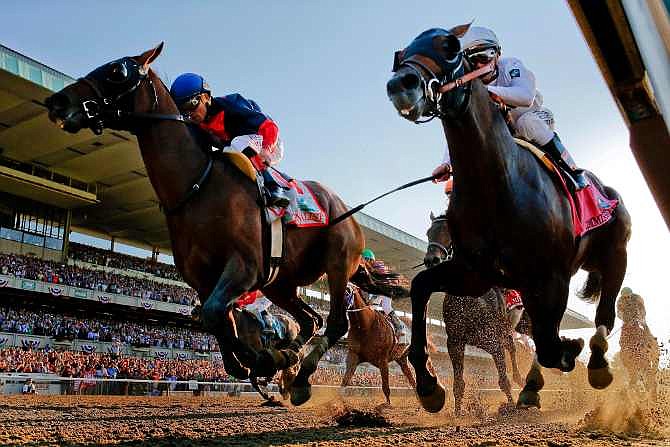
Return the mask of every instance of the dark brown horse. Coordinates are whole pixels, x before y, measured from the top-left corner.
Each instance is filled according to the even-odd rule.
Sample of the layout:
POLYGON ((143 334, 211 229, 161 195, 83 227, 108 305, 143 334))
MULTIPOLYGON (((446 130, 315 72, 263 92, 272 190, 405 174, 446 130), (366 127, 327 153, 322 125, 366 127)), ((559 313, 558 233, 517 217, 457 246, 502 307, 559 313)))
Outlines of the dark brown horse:
MULTIPOLYGON (((499 376, 499 386, 506 396, 508 404, 513 404, 511 386, 506 370, 505 351, 509 352, 515 383, 523 385, 519 372, 516 355, 516 346, 512 335, 513 331, 508 318, 505 299, 500 289, 492 288, 480 297, 458 296, 444 294, 443 313, 447 338, 447 347, 454 371, 453 388, 455 404, 455 414, 460 415, 465 386, 463 377, 465 346, 469 345, 477 347, 489 353, 493 359, 499 376)), ((431 227, 427 230, 428 246, 423 265, 429 268, 450 260, 451 250, 451 239, 445 215, 434 217, 431 213, 431 227)))
MULTIPOLYGON (((286 349, 290 344, 298 335, 300 329, 296 322, 287 316, 280 314, 273 315, 284 328, 285 333, 281 339, 268 340, 263 334, 263 327, 255 315, 248 311, 244 310, 237 310, 233 312, 240 340, 256 352, 260 352, 264 349, 286 349)), ((272 376, 261 378, 250 376, 250 382, 254 388, 266 401, 263 405, 273 406, 279 404, 268 392, 267 386, 272 380, 272 376)), ((279 381, 281 394, 286 393, 283 388, 284 384, 294 382, 296 370, 294 366, 290 366, 280 371, 280 376, 279 381)))
POLYGON ((408 353, 409 345, 399 345, 391 322, 380 312, 374 309, 366 303, 358 287, 350 287, 347 292, 349 325, 348 340, 349 344, 346 362, 346 371, 342 380, 341 386, 346 388, 360 363, 367 362, 377 367, 380 371, 382 382, 382 389, 386 399, 386 403, 390 406, 389 363, 395 361, 400 367, 412 388, 415 388, 416 384, 411 370, 408 363, 408 353))
MULTIPOLYGON (((75 133, 87 127, 100 134, 104 127, 127 130, 136 134, 149 178, 164 209, 176 266, 188 284, 197 291, 203 303, 201 318, 205 329, 217 336, 227 372, 239 378, 271 376, 278 370, 300 363, 300 370, 291 388, 291 403, 302 404, 312 396, 309 380, 323 354, 347 332, 347 323, 343 300, 346 284, 358 267, 364 243, 363 233, 354 219, 347 219, 336 226, 304 229, 288 228, 285 238, 285 257, 278 276, 272 284, 264 288, 268 255, 265 249, 258 186, 224 157, 213 158, 209 146, 196 139, 198 129, 186 126, 164 84, 149 67, 164 47, 160 45, 137 56, 124 58, 105 64, 46 100, 50 119, 66 131, 75 133), (300 325, 300 333, 286 350, 267 349, 257 353, 239 339, 231 312, 237 299, 244 293, 259 288, 274 303, 288 312, 300 325), (302 349, 324 322, 297 295, 297 287, 314 282, 327 273, 330 295, 330 308, 325 335, 313 344, 313 350, 303 359, 302 349)), ((316 182, 307 182, 331 220, 347 211, 347 207, 333 191, 316 182)))
MULTIPOLYGON (((574 238, 570 204, 560 185, 529 151, 519 149, 510 132, 504 118, 490 98, 485 85, 478 79, 468 82, 453 82, 470 72, 471 68, 461 49, 459 39, 470 26, 464 25, 451 30, 431 29, 421 34, 396 56, 394 74, 387 84, 387 93, 397 111, 407 120, 416 121, 423 117, 438 117, 442 122, 456 177, 447 216, 454 249, 453 259, 419 273, 413 280, 411 290, 413 318, 410 360, 415 369, 418 395, 425 409, 434 412, 443 407, 445 398, 444 388, 426 368, 427 359, 425 322, 426 308, 431 292, 443 290, 453 295, 480 296, 494 286, 516 289, 521 293, 525 309, 529 313, 539 363, 543 366, 571 372, 583 347, 583 340, 562 339, 559 335, 559 325, 567 305, 570 277, 581 268, 590 272, 581 297, 598 301, 595 320, 597 331, 590 341, 591 355, 588 367, 589 382, 596 388, 608 387, 612 380, 605 354, 607 347, 606 337, 615 322, 614 303, 625 273, 627 260, 626 246, 630 235, 630 217, 615 189, 604 187, 607 197, 620 200, 612 222, 579 238, 574 238)), ((543 384, 531 379, 526 384, 524 396, 537 395, 543 384)), ((589 174, 590 181, 600 186, 596 177, 589 174)))
POLYGON ((643 388, 653 402, 657 400, 657 382, 656 378, 658 370, 660 351, 657 340, 652 334, 646 323, 646 313, 642 297, 628 290, 624 289, 617 303, 618 316, 623 322, 620 337, 620 353, 628 378, 629 385, 635 389, 643 388))

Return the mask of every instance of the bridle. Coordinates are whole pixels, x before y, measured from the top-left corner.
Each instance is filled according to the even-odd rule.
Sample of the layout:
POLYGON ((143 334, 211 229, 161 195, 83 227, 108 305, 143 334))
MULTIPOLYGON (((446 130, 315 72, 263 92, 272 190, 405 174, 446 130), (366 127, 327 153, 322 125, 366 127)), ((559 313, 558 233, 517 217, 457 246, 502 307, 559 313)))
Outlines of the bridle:
POLYGON ((353 285, 348 284, 345 290, 345 294, 346 312, 349 313, 353 313, 360 312, 367 309, 373 306, 369 304, 360 308, 351 309, 355 302, 355 290, 353 285))
MULTIPOLYGON (((111 62, 96 69, 84 77, 78 80, 91 88, 97 97, 90 99, 79 102, 88 126, 96 135, 100 135, 108 122, 120 122, 130 119, 137 119, 157 121, 173 121, 185 124, 196 124, 181 114, 168 114, 156 113, 159 103, 157 89, 148 71, 132 58, 126 57, 115 61, 111 62), (148 81, 153 93, 151 112, 139 112, 123 110, 122 105, 140 86, 144 81, 148 81), (117 70, 122 73, 123 81, 114 81, 109 74, 105 76, 105 71, 113 73, 117 70), (122 86, 127 83, 126 88, 113 88, 122 86)), ((207 154, 207 163, 202 172, 192 186, 177 203, 171 206, 160 205, 161 210, 167 215, 174 215, 201 190, 203 185, 210 176, 213 166, 213 158, 207 154)))
MULTIPOLYGON (((435 247, 443 254, 439 257, 440 263, 452 261, 454 255, 453 244, 446 246, 438 242, 430 241, 427 248, 429 251, 431 247, 435 247)), ((442 221, 446 222, 448 218, 444 217, 438 217, 432 220, 433 224, 436 222, 442 221)))
POLYGON ((430 121, 435 118, 446 119, 456 119, 466 111, 470 101, 471 91, 471 81, 496 70, 494 61, 478 69, 465 73, 465 63, 466 57, 462 49, 451 59, 446 59, 441 63, 435 62, 443 68, 444 73, 441 78, 425 64, 411 56, 405 59, 401 59, 403 52, 397 52, 393 72, 404 66, 413 71, 419 78, 427 106, 422 116, 429 117, 422 120, 418 119, 413 122, 417 124, 422 124, 430 121), (448 101, 444 101, 446 93, 448 101), (444 69, 449 66, 449 70, 444 69), (429 75, 428 79, 425 74, 429 75))

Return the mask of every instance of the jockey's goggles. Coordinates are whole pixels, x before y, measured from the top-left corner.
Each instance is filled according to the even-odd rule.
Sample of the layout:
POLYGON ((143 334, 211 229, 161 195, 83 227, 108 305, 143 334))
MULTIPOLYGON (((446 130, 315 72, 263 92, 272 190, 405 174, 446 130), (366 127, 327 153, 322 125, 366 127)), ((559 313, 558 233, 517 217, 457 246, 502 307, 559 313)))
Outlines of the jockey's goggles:
POLYGON ((466 56, 470 63, 476 65, 487 65, 497 57, 498 51, 494 48, 488 48, 470 53, 468 52, 466 56))
POLYGON ((200 103, 202 99, 201 95, 203 94, 201 93, 196 95, 195 95, 181 103, 179 106, 179 109, 184 112, 188 112, 192 111, 196 109, 200 103))

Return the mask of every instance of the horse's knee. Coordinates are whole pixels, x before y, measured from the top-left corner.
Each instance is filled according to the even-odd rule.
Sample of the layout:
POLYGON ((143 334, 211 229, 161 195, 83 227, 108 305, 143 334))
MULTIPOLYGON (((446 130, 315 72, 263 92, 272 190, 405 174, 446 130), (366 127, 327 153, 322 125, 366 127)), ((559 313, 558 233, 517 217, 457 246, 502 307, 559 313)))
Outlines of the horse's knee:
POLYGON ((203 304, 200 315, 200 319, 205 330, 210 333, 215 333, 220 332, 223 324, 225 325, 225 320, 227 313, 227 309, 224 303, 223 304, 219 298, 212 297, 203 304))

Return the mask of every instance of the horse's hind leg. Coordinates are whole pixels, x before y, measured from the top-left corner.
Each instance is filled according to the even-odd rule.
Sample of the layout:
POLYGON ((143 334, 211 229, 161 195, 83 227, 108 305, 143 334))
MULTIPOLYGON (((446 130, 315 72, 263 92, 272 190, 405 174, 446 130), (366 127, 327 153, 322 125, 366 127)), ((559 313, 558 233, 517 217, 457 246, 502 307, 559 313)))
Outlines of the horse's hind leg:
POLYGON ((613 377, 605 357, 608 347, 607 336, 613 327, 615 318, 615 301, 624 278, 627 264, 627 254, 625 248, 613 250, 607 255, 605 267, 601 269, 602 285, 600 299, 597 306, 595 320, 596 332, 590 341, 591 356, 588 365, 588 379, 591 386, 597 389, 604 389, 612 382, 613 377))
POLYGON ((465 383, 463 375, 464 371, 464 362, 465 344, 461 342, 453 340, 450 336, 447 340, 447 345, 448 351, 452 364, 454 377, 453 380, 453 389, 455 405, 454 410, 456 416, 462 416, 462 403, 465 387, 465 383))
POLYGON ((504 336, 504 342, 506 348, 509 352, 513 373, 513 378, 514 382, 520 386, 524 385, 519 372, 517 359, 516 352, 516 345, 513 336, 511 334, 504 336))
POLYGON ((390 397, 389 374, 389 370, 388 363, 382 362, 379 368, 381 376, 382 390, 386 399, 386 404, 390 406, 391 404, 390 397))
POLYGON ((314 348, 304 360, 291 390, 291 404, 298 406, 308 401, 311 396, 311 386, 308 378, 316 371, 319 361, 326 351, 336 343, 348 331, 348 322, 346 316, 344 302, 344 296, 349 273, 345 262, 343 262, 327 273, 330 295, 330 307, 325 334, 314 344, 314 348))
POLYGON ((499 379, 498 381, 499 387, 504 393, 506 396, 508 404, 512 404, 513 400, 511 392, 511 385, 507 374, 505 360, 505 354, 502 346, 503 345, 499 344, 489 351, 492 357, 496 367, 498 373, 499 379))
POLYGON ((293 286, 280 289, 271 288, 268 292, 268 297, 291 315, 296 321, 300 328, 298 335, 289 344, 288 349, 283 349, 279 350, 273 349, 262 351, 259 357, 264 359, 269 367, 271 364, 274 369, 283 370, 297 364, 301 358, 301 349, 313 336, 317 329, 315 320, 310 313, 306 312, 301 304, 302 300, 297 296, 297 289, 293 286))

